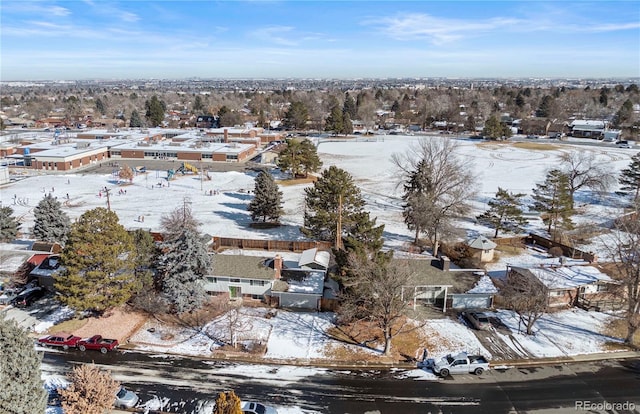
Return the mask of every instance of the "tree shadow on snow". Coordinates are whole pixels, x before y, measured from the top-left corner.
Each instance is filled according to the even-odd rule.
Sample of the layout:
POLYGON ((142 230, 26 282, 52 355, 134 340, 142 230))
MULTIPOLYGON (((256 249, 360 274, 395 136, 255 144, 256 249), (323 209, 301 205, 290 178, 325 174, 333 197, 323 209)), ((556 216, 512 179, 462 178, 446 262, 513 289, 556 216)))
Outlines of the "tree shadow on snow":
POLYGON ((251 200, 254 196, 249 194, 230 192, 224 192, 223 194, 226 196, 233 198, 235 198, 241 200, 251 200))
POLYGON ((248 227, 252 221, 250 216, 248 212, 246 212, 246 208, 244 208, 244 213, 233 212, 227 211, 214 211, 213 213, 223 218, 233 221, 240 226, 244 226, 248 227))
POLYGON ((238 210, 247 211, 247 204, 243 203, 220 203, 221 206, 225 206, 230 208, 238 210))

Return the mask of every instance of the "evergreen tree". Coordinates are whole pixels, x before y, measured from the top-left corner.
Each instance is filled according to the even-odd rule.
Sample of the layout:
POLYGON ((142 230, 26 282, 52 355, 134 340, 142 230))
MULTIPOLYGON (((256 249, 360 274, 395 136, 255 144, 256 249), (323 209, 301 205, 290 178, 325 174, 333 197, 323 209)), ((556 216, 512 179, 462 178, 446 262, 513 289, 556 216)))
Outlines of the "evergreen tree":
POLYGON ((351 119, 355 119, 357 116, 357 107, 356 103, 347 91, 343 105, 343 114, 345 115, 349 114, 348 115, 351 119))
POLYGON ((13 414, 23 414, 44 413, 47 405, 47 394, 41 376, 41 363, 42 355, 37 353, 33 345, 33 339, 29 337, 28 332, 20 327, 14 320, 5 319, 3 315, 0 319, 0 413, 13 414))
POLYGON ((15 239, 18 233, 20 227, 20 223, 17 220, 13 215, 14 211, 11 207, 5 206, 7 207, 0 207, 0 242, 7 242, 11 241, 15 239))
POLYGON ((138 111, 134 109, 131 114, 130 123, 129 122, 130 127, 142 127, 143 125, 142 120, 138 111))
POLYGON ((85 364, 75 366, 70 375, 70 383, 68 387, 58 390, 61 398, 62 406, 65 414, 101 414, 111 410, 114 403, 114 397, 119 390, 120 384, 111 375, 110 371, 103 371, 93 364, 85 364))
POLYGON ((62 211, 60 202, 54 198, 51 194, 47 194, 38 204, 34 209, 35 222, 34 223, 33 234, 36 239, 49 242, 57 242, 62 244, 66 241, 67 235, 70 229, 70 220, 66 213, 62 211))
POLYGON ((492 115, 485 123, 482 133, 484 137, 496 140, 500 139, 503 137, 511 137, 511 131, 509 127, 501 122, 495 115, 492 115))
POLYGON ((534 202, 533 209, 543 213, 543 222, 548 226, 547 230, 550 234, 553 228, 555 233, 557 233, 558 228, 571 229, 573 225, 571 220, 571 216, 573 212, 571 208, 571 197, 569 187, 569 181, 567 175, 559 170, 554 169, 549 171, 544 182, 538 184, 533 190, 533 196, 534 202))
POLYGON ((429 197, 430 175, 429 166, 425 160, 420 160, 414 170, 409 172, 407 181, 404 185, 404 190, 403 199, 405 203, 403 209, 403 215, 405 223, 409 230, 415 231, 414 243, 418 243, 420 234, 430 225, 430 217, 421 213, 428 210, 427 205, 430 201, 429 197))
POLYGON ((622 191, 627 192, 633 194, 634 201, 638 201, 640 194, 640 152, 631 157, 631 162, 627 168, 622 170, 620 174, 619 181, 622 191))
POLYGON ((349 114, 345 113, 343 116, 343 128, 341 132, 346 135, 354 133, 353 132, 353 126, 351 118, 349 114))
POLYGON ((162 124, 165 116, 166 104, 158 99, 157 95, 153 95, 151 99, 145 102, 146 115, 145 115, 151 126, 155 127, 162 124))
POLYGON ((344 125, 343 112, 336 103, 332 108, 330 113, 325 122, 325 131, 331 131, 335 135, 339 134, 343 132, 344 125))
POLYGON ((77 311, 92 311, 100 313, 124 303, 139 289, 139 283, 135 277, 134 269, 136 260, 132 237, 119 222, 116 214, 103 208, 96 208, 86 212, 72 225, 67 242, 61 256, 62 265, 65 269, 56 276, 55 288, 58 292, 57 300, 77 311))
POLYGON ((371 228, 370 223, 363 226, 363 222, 369 222, 369 214, 363 214, 364 201, 358 188, 354 183, 351 175, 348 172, 332 165, 329 169, 324 170, 320 178, 310 187, 305 189, 305 209, 303 234, 321 240, 333 241, 336 249, 343 249, 343 237, 349 235, 356 240, 360 238, 367 239, 358 231, 363 228, 371 228))
POLYGON ((625 124, 631 121, 633 118, 634 111, 633 110, 633 102, 628 98, 622 105, 616 114, 613 121, 613 125, 618 128, 621 128, 625 124))
POLYGON ((240 398, 236 395, 234 391, 230 391, 226 392, 220 392, 216 400, 215 409, 214 414, 242 414, 243 412, 241 408, 241 402, 240 398))
POLYGON ((106 106, 104 102, 103 102, 101 98, 97 98, 95 102, 96 108, 101 115, 105 115, 106 111, 106 106))
POLYGON ((203 102, 202 98, 200 95, 196 95, 193 105, 193 111, 196 113, 198 113, 204 110, 205 106, 203 102))
POLYGON ((203 285, 203 277, 209 270, 211 263, 206 246, 206 240, 196 231, 187 226, 177 238, 164 242, 161 247, 162 253, 159 259, 159 273, 161 280, 161 286, 164 298, 172 305, 172 311, 179 313, 196 310, 203 304, 206 299, 207 295, 203 285))
POLYGON ((283 124, 286 128, 294 130, 305 130, 307 121, 309 117, 308 109, 304 103, 299 101, 295 101, 290 104, 289 108, 285 114, 283 121, 283 124))
POLYGON ((282 205, 282 194, 270 173, 266 171, 261 171, 255 179, 254 197, 249 204, 247 208, 251 213, 251 217, 253 221, 261 220, 263 222, 269 221, 272 222, 278 222, 283 212, 282 205))
POLYGON ((542 99, 539 107, 536 111, 536 116, 543 118, 552 118, 555 114, 556 107, 555 100, 551 95, 545 95, 542 99))
POLYGON ((527 223, 526 219, 522 216, 521 199, 525 194, 520 193, 516 194, 511 193, 499 187, 494 198, 488 202, 489 209, 477 217, 479 221, 495 228, 494 238, 497 237, 500 230, 504 230, 516 233, 522 231, 522 227, 527 223))
POLYGON ((303 140, 286 140, 287 146, 278 156, 277 165, 282 171, 291 171, 293 178, 303 175, 307 177, 309 173, 318 171, 322 164, 318 156, 316 146, 310 141, 305 139, 303 140))

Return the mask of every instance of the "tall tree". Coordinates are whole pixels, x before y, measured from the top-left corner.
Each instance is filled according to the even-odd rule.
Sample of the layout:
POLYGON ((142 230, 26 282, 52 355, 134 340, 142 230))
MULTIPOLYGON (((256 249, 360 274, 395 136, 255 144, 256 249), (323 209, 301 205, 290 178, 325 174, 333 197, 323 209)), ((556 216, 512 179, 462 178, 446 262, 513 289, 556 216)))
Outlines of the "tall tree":
POLYGON ((95 102, 96 108, 101 115, 105 115, 106 113, 106 106, 102 99, 101 98, 97 98, 95 102))
POLYGON ((504 300, 507 307, 518 313, 521 321, 525 325, 527 335, 532 335, 535 322, 543 316, 547 309, 548 299, 548 290, 541 282, 532 275, 524 275, 514 271, 510 272, 504 285, 500 290, 500 295, 504 300))
MULTIPOLYGON (((408 325, 407 312, 407 298, 403 297, 403 287, 408 285, 413 272, 409 268, 407 261, 396 261, 392 264, 384 264, 351 254, 350 259, 353 276, 349 280, 347 288, 340 296, 341 304, 338 313, 340 323, 347 324, 364 321, 374 324, 379 330, 383 339, 383 355, 390 356, 392 349, 392 338, 415 327, 408 325)), ((372 336, 377 336, 378 332, 372 331, 372 336)))
POLYGON ((113 379, 109 371, 103 371, 93 364, 85 364, 75 366, 70 374, 70 384, 65 388, 58 389, 60 395, 63 409, 65 414, 102 414, 113 407, 115 396, 121 384, 113 379))
POLYGON ((307 177, 309 173, 318 171, 323 164, 317 154, 317 149, 313 143, 307 139, 299 140, 290 139, 286 141, 287 145, 283 151, 279 154, 277 161, 277 166, 283 171, 291 171, 293 178, 301 176, 307 177))
POLYGON ((586 151, 571 151, 563 153, 560 157, 561 165, 563 173, 567 176, 570 196, 570 206, 573 210, 575 199, 575 193, 583 188, 588 188, 596 191, 603 192, 607 191, 615 181, 615 177, 611 171, 603 164, 598 162, 595 153, 586 151))
POLYGON ((220 392, 217 397, 215 406, 215 410, 213 414, 242 414, 243 412, 241 408, 241 402, 240 398, 236 395, 234 391, 228 391, 226 392, 220 392))
POLYGON ((333 132, 336 135, 342 133, 344 128, 344 122, 343 113, 340 107, 336 103, 331 109, 331 111, 327 118, 325 122, 325 130, 333 132))
POLYGON ((625 218, 616 221, 616 225, 613 235, 613 242, 604 243, 606 247, 615 267, 616 273, 615 277, 623 286, 626 305, 625 317, 627 325, 627 334, 624 341, 628 344, 634 345, 634 338, 640 326, 640 222, 638 218, 640 215, 640 203, 636 203, 634 211, 625 218))
POLYGON ((95 208, 84 213, 72 224, 68 239, 61 256, 63 270, 56 276, 55 287, 58 293, 56 297, 62 303, 77 311, 92 311, 100 313, 125 303, 140 286, 135 277, 134 269, 136 260, 132 237, 119 222, 116 214, 103 208, 95 208))
POLYGON ((190 229, 197 232, 200 224, 201 223, 194 218, 190 205, 192 205, 188 198, 184 198, 182 207, 174 209, 169 213, 161 217, 161 225, 163 232, 164 240, 171 240, 180 237, 184 229, 190 229))
POLYGON ((153 127, 155 127, 162 124, 165 116, 166 104, 162 101, 154 94, 151 99, 145 102, 146 115, 145 115, 149 123, 153 127))
MULTIPOLYGON (((178 234, 171 234, 161 246, 162 253, 158 264, 160 283, 164 297, 172 306, 172 311, 179 313, 198 309, 204 302, 206 298, 203 282, 203 278, 207 273, 211 265, 211 260, 207 252, 206 239, 192 226, 184 225, 178 234)), ((174 215, 183 214, 184 223, 188 223, 188 217, 192 215, 185 202, 185 207, 177 208, 183 212, 174 215)))
POLYGON ((553 234, 554 239, 559 228, 570 229, 573 227, 571 216, 573 213, 571 206, 571 200, 568 175, 559 170, 555 169, 548 172, 545 181, 537 184, 533 191, 533 198, 534 202, 533 209, 543 213, 542 221, 547 225, 547 232, 552 234, 552 228, 554 229, 553 234))
POLYGON ((42 354, 38 354, 33 345, 33 339, 29 337, 28 332, 19 326, 14 320, 5 319, 3 315, 0 319, 0 365, 0 412, 8 414, 23 414, 44 413, 47 405, 47 395, 41 375, 41 364, 42 354))
POLYGON ((519 193, 515 194, 501 188, 499 188, 494 198, 488 202, 489 209, 476 218, 481 222, 487 224, 495 229, 494 238, 498 236, 500 230, 510 231, 516 233, 521 232, 523 227, 527 222, 523 215, 521 207, 522 203, 522 198, 526 194, 519 193))
POLYGON ((254 196, 246 209, 251 212, 251 217, 253 221, 261 220, 263 222, 269 221, 272 222, 278 222, 283 212, 282 205, 282 193, 275 182, 272 175, 266 171, 261 171, 255 179, 254 196))
POLYGON ((195 113, 199 113, 205 109, 205 105, 204 104, 201 96, 200 95, 196 95, 193 105, 193 110, 195 113))
POLYGON ((496 115, 492 115, 485 123, 482 133, 484 137, 489 138, 494 140, 498 140, 504 137, 507 138, 511 136, 511 131, 509 127, 505 124, 501 123, 496 115))
POLYGON ((309 118, 309 112, 307 106, 303 102, 299 101, 292 101, 284 117, 283 122, 284 126, 288 129, 297 130, 305 130, 306 128, 307 121, 309 118))
POLYGON ((437 256, 439 241, 453 231, 452 221, 467 213, 470 209, 469 201, 474 195, 476 178, 473 172, 473 165, 470 159, 460 157, 454 141, 446 138, 426 138, 418 141, 417 145, 412 145, 404 154, 396 153, 392 155, 392 161, 399 170, 401 179, 409 186, 405 188, 405 214, 411 214, 411 222, 421 230, 430 240, 433 247, 433 254, 437 256), (412 178, 416 178, 420 182, 413 184, 409 183, 412 178))
MULTIPOLYGON (((336 249, 343 249, 343 236, 348 235, 357 239, 362 236, 357 230, 372 227, 368 214, 363 214, 364 201, 358 187, 354 184, 352 176, 348 172, 332 165, 331 167, 323 171, 321 177, 310 187, 305 189, 305 208, 303 233, 311 237, 322 240, 333 241, 336 249)), ((366 236, 361 239, 366 240, 366 236)))
POLYGON ((640 201, 640 153, 637 153, 631 157, 631 162, 628 167, 622 170, 619 177, 619 182, 621 186, 621 191, 633 194, 633 201, 640 201))
POLYGON ((138 111, 134 109, 131 114, 131 116, 129 124, 130 127, 141 127, 144 125, 143 124, 142 120, 138 111))
POLYGON ((18 222, 17 218, 13 216, 14 211, 11 207, 5 206, 0 208, 0 242, 7 242, 11 241, 15 239, 18 233, 20 227, 20 223, 18 222))
POLYGON ((33 230, 33 234, 37 240, 52 242, 57 242, 63 244, 66 240, 70 227, 70 221, 68 216, 61 208, 61 203, 50 194, 47 194, 38 204, 34 209, 34 216, 35 218, 33 230))
POLYGON ((343 113, 344 115, 348 115, 350 119, 356 119, 357 115, 357 106, 355 101, 348 91, 345 95, 345 99, 343 105, 343 113))

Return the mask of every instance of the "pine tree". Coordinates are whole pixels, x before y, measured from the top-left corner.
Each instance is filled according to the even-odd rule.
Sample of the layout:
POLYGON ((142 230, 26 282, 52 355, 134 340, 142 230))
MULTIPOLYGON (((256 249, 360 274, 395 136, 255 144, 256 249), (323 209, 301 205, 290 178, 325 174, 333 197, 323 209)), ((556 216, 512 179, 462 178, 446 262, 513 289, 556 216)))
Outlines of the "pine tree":
POLYGON ((409 172, 408 178, 404 186, 404 190, 403 199, 405 203, 403 209, 403 215, 405 223, 409 230, 414 230, 414 243, 418 243, 420 234, 430 225, 430 217, 422 213, 429 210, 425 207, 429 201, 430 173, 428 164, 424 160, 420 160, 414 170, 409 172))
POLYGON ((178 238, 164 242, 161 247, 162 253, 159 259, 159 272, 161 280, 162 292, 167 301, 172 304, 172 310, 178 313, 196 310, 203 304, 207 296, 203 284, 203 277, 209 270, 211 263, 206 247, 204 238, 196 231, 187 227, 182 232, 178 238))
POLYGON ((305 189, 305 208, 303 233, 311 237, 322 240, 333 241, 337 249, 343 248, 342 237, 351 229, 355 228, 357 220, 363 218, 362 214, 364 205, 364 201, 358 188, 354 183, 351 175, 348 172, 332 165, 329 169, 324 170, 320 178, 310 187, 305 189))
POLYGON ((60 202, 54 198, 51 194, 47 194, 38 204, 34 209, 34 215, 35 219, 34 223, 33 234, 36 239, 49 242, 57 242, 63 244, 66 240, 70 227, 70 220, 66 213, 62 211, 60 202))
POLYGON ((559 170, 550 170, 546 177, 545 182, 537 184, 536 188, 533 189, 533 196, 534 202, 533 209, 543 213, 543 221, 548 227, 547 232, 551 233, 553 228, 555 234, 560 226, 565 229, 571 229, 573 225, 571 220, 571 216, 573 212, 571 208, 571 197, 569 187, 569 181, 567 175, 559 170))
POLYGON ((100 313, 124 303, 139 289, 139 283, 135 277, 134 269, 136 260, 132 237, 119 222, 116 214, 103 208, 97 208, 86 212, 72 225, 67 242, 61 256, 62 265, 65 269, 56 276, 55 288, 58 292, 57 300, 77 311, 92 311, 100 313))
POLYGON ((485 123, 482 133, 484 137, 496 140, 502 139, 500 138, 504 137, 511 137, 511 131, 509 127, 499 121, 496 115, 492 115, 485 123))
POLYGON ((251 217, 253 221, 261 220, 263 222, 269 221, 277 223, 283 212, 282 205, 282 194, 270 173, 266 171, 261 171, 255 179, 254 197, 248 205, 247 210, 251 212, 251 217))
POLYGON ((7 206, 8 207, 0 207, 0 242, 7 242, 11 241, 15 239, 18 233, 20 226, 19 222, 17 220, 13 215, 14 212, 12 208, 7 206))
POLYGON ((343 113, 344 115, 348 115, 350 119, 355 119, 357 116, 357 108, 356 103, 349 93, 347 92, 345 95, 345 99, 343 105, 343 113))
POLYGON ((627 192, 633 194, 633 200, 638 202, 640 194, 640 153, 636 153, 635 155, 631 157, 631 162, 627 168, 622 170, 620 174, 619 181, 622 191, 627 192))
POLYGON ((137 110, 133 110, 131 114, 130 123, 130 127, 142 127, 143 125, 142 120, 138 111, 137 110))
POLYGON ((522 216, 521 199, 525 194, 520 193, 516 194, 511 193, 499 187, 494 198, 488 202, 489 209, 476 218, 481 222, 487 224, 495 229, 494 238, 498 236, 500 230, 510 231, 516 233, 522 231, 522 227, 527 223, 526 219, 522 216))
POLYGON ((33 341, 29 336, 27 331, 23 329, 13 320, 5 319, 3 315, 0 320, 0 413, 13 414, 21 414, 44 413, 47 405, 47 396, 41 376, 41 363, 42 355, 37 353, 33 345, 33 341))
POLYGON ((318 171, 322 164, 318 156, 316 148, 311 141, 305 139, 303 140, 287 140, 287 147, 278 155, 277 166, 283 171, 291 171, 293 178, 303 175, 307 177, 309 173, 318 171))
POLYGON ((215 410, 213 414, 242 414, 241 402, 240 398, 236 395, 234 391, 230 391, 226 392, 220 392, 216 400, 215 410))
POLYGON ((293 101, 290 105, 288 110, 285 115, 283 120, 283 124, 286 128, 294 130, 302 130, 306 129, 306 124, 309 117, 308 109, 304 103, 299 101, 293 101))
POLYGON ((160 101, 156 95, 153 95, 151 99, 145 102, 146 116, 151 126, 155 127, 159 125, 163 122, 165 114, 166 106, 164 102, 160 101))
POLYGON ((343 112, 337 104, 331 108, 331 111, 325 122, 325 131, 331 131, 335 135, 342 133, 344 126, 343 112))
POLYGON ((114 403, 114 397, 119 390, 120 384, 111 375, 110 371, 103 371, 93 364, 85 364, 75 366, 70 375, 70 383, 68 387, 57 390, 60 395, 63 409, 65 414, 102 414, 112 408, 114 403))

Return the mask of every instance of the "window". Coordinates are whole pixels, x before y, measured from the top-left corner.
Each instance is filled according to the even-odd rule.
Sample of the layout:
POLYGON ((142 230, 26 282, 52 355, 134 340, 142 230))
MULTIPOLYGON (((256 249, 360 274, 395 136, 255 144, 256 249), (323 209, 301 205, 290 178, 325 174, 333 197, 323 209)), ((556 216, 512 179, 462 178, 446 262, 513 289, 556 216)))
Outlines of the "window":
POLYGON ((597 287, 597 292, 605 292, 609 291, 609 285, 605 284, 598 284, 597 287))
POLYGON ((240 283, 240 279, 238 278, 231 278, 230 281, 232 283, 240 283))
POLYGON ((252 296, 251 294, 251 298, 255 300, 261 300, 263 299, 263 295, 257 295, 253 294, 252 296))
POLYGON ((226 160, 237 160, 238 158, 237 154, 227 154, 226 156, 226 160))
POLYGON ((266 283, 266 281, 262 280, 250 280, 250 285, 253 286, 264 286, 266 283))
POLYGON ((121 154, 121 151, 119 150, 112 150, 111 153, 111 155, 118 156, 122 155, 121 154))
POLYGON ((549 296, 554 297, 561 297, 565 295, 566 293, 566 291, 564 290, 561 290, 557 291, 551 291, 549 292, 549 296))
POLYGON ((201 158, 204 159, 212 159, 212 154, 210 153, 203 153, 202 155, 201 153, 201 158))
POLYGON ((207 277, 208 282, 212 283, 216 283, 218 282, 218 278, 214 277, 207 277))

